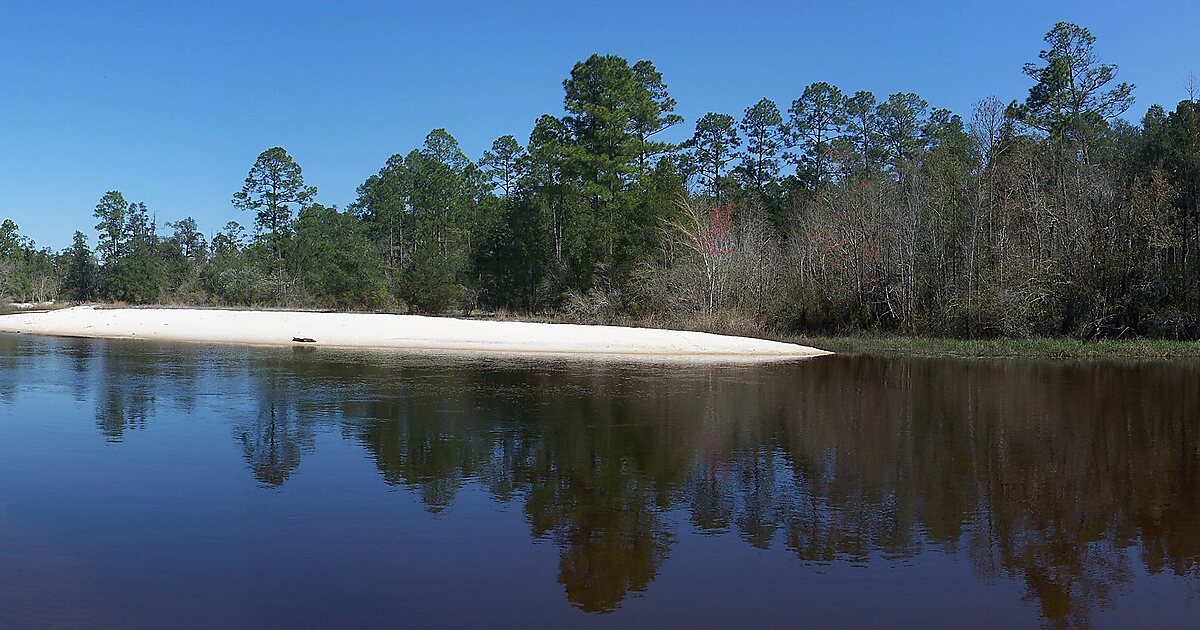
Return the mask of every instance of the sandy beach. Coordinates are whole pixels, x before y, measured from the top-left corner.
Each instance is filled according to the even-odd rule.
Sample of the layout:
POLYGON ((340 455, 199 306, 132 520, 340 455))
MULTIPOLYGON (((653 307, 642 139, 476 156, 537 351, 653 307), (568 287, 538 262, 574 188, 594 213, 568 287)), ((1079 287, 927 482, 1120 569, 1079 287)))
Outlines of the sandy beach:
POLYGON ((642 328, 456 319, 405 315, 191 309, 115 309, 82 306, 58 310, 0 315, 0 332, 79 337, 158 340, 165 341, 359 348, 443 350, 503 353, 539 353, 648 356, 770 358, 798 358, 824 355, 830 352, 800 345, 759 339, 681 331, 642 328))

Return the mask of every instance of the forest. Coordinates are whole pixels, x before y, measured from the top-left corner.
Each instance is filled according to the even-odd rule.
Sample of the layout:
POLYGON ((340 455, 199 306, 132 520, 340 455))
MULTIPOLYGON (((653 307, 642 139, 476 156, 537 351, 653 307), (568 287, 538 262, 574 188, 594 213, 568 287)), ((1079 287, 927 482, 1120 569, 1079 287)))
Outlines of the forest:
POLYGON ((1125 118, 1134 102, 1134 86, 1117 79, 1117 65, 1099 60, 1093 35, 1085 27, 1059 22, 1045 37, 1043 50, 1021 69, 1031 83, 1026 95, 1009 101, 990 95, 963 114, 932 106, 914 92, 882 96, 815 81, 788 104, 761 99, 740 113, 708 113, 696 120, 691 137, 678 144, 662 140, 665 131, 684 124, 663 76, 651 61, 596 54, 574 65, 563 84, 562 116, 539 116, 525 140, 504 134, 473 161, 444 128, 430 131, 422 146, 393 156, 358 187, 356 199, 342 208, 315 203, 316 190, 284 147, 268 148, 259 155, 231 200, 233 221, 206 236, 191 217, 159 226, 150 208, 118 191, 105 192, 95 206, 93 235, 76 230, 71 246, 59 252, 35 246, 10 219, 0 224, 0 300, 314 308, 443 314, 496 313, 584 322, 642 322, 694 327, 720 320, 781 333, 887 333, 959 337, 1200 338, 1200 94, 1193 78, 1173 109, 1154 104, 1136 125, 1125 118))

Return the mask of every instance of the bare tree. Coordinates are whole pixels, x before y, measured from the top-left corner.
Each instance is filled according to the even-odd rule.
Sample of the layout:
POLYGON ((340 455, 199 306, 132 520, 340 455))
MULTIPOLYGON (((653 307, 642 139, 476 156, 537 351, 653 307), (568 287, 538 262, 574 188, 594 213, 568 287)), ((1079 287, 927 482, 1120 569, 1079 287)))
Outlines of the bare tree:
POLYGON ((732 227, 732 206, 704 206, 686 197, 681 197, 678 202, 680 212, 678 217, 667 224, 675 242, 694 253, 693 264, 699 264, 701 281, 700 286, 702 309, 705 314, 712 314, 717 310, 720 297, 728 281, 729 265, 733 252, 732 227))

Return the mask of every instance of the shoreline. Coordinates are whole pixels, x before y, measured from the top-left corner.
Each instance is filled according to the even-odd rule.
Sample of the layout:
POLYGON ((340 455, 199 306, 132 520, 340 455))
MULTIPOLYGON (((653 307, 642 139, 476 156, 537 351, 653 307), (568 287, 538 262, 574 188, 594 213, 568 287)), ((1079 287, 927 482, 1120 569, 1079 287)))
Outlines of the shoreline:
POLYGON ((840 354, 889 357, 897 356, 931 358, 974 359, 1028 359, 1062 361, 1193 361, 1200 360, 1200 341, 1181 341, 1141 338, 1107 339, 1088 341, 1072 338, 1035 337, 1028 338, 966 339, 864 334, 860 335, 820 336, 798 336, 790 338, 801 344, 813 343, 840 354))
POLYGON ((460 319, 409 315, 280 311, 165 308, 103 308, 82 306, 47 311, 14 313, 0 316, 0 332, 81 338, 124 339, 245 345, 471 352, 501 354, 546 354, 559 355, 675 357, 700 360, 728 358, 767 360, 806 358, 833 354, 828 351, 791 343, 687 331, 611 326, 460 319))

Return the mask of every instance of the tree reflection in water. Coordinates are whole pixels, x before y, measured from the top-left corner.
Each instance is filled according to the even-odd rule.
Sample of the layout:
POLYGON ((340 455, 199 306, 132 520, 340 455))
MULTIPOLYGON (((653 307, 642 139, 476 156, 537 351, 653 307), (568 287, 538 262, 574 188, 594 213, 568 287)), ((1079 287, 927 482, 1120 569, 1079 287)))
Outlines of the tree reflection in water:
POLYGON ((258 481, 269 486, 281 486, 300 465, 302 453, 313 448, 314 434, 312 421, 300 411, 297 399, 301 394, 295 390, 299 385, 294 379, 280 376, 279 371, 271 370, 262 378, 255 379, 258 393, 259 408, 254 416, 241 419, 235 424, 234 434, 240 443, 247 463, 258 481))
POLYGON ((96 426, 109 442, 121 442, 127 432, 146 428, 148 417, 153 415, 157 388, 159 383, 163 361, 148 360, 136 349, 122 345, 115 345, 98 354, 99 367, 98 371, 102 390, 98 400, 96 414, 96 426))
MULTIPOLYGON (((243 372, 207 365, 231 382, 251 378, 259 412, 236 421, 234 434, 256 479, 268 485, 284 485, 323 426, 363 446, 386 483, 410 488, 433 513, 448 509, 465 484, 479 484, 498 502, 520 502, 534 538, 553 542, 560 550, 558 577, 571 603, 586 611, 607 612, 654 581, 681 532, 671 513, 685 514, 697 535, 735 535, 758 549, 785 549, 806 563, 865 563, 916 558, 929 549, 966 556, 980 576, 1017 579, 1048 620, 1080 625, 1138 570, 1200 579, 1200 372, 1195 365, 968 362, 841 357, 757 366, 623 365, 603 362, 491 361, 245 351, 243 372)), ((97 410, 97 424, 110 440, 146 423, 166 369, 171 381, 191 379, 178 354, 130 358, 108 348, 98 362, 109 392, 97 410)))

